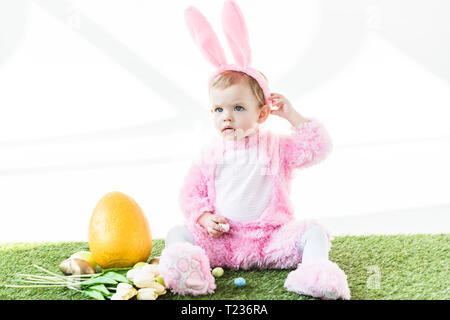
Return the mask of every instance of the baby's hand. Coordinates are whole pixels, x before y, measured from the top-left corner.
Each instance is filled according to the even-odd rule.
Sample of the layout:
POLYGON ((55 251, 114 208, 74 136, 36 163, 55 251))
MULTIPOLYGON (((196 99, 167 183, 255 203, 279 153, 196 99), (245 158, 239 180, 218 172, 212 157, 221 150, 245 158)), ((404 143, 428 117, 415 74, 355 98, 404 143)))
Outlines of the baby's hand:
POLYGON ((279 107, 276 109, 272 109, 270 112, 271 114, 279 116, 283 118, 288 119, 294 110, 290 102, 287 98, 280 94, 276 93, 271 93, 269 100, 271 102, 272 106, 279 107))
POLYGON ((198 219, 198 223, 208 232, 208 234, 214 238, 217 238, 219 237, 224 233, 228 231, 222 226, 219 224, 227 224, 227 221, 224 217, 217 214, 214 214, 210 212, 204 212, 202 216, 198 219))

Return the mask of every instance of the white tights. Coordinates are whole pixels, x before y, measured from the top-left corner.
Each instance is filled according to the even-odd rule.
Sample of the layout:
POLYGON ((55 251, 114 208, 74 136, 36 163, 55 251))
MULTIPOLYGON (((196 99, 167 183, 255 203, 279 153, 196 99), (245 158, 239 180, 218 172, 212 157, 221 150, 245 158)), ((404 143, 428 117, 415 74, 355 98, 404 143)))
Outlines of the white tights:
POLYGON ((317 226, 313 226, 305 231, 301 238, 300 243, 300 247, 303 251, 302 258, 302 263, 307 263, 316 262, 322 260, 328 260, 329 245, 328 244, 328 238, 324 230, 317 226))
POLYGON ((182 225, 178 225, 172 228, 171 228, 167 234, 165 241, 165 247, 167 247, 172 244, 174 243, 181 242, 187 242, 191 244, 194 244, 194 240, 192 234, 186 226, 182 225))

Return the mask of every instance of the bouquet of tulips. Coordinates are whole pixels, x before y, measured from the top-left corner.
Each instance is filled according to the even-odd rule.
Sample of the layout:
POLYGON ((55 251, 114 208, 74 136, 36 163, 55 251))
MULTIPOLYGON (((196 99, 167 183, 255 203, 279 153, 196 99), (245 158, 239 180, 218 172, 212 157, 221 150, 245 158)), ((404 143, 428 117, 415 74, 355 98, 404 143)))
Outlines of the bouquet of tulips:
POLYGON ((159 259, 154 257, 149 263, 139 262, 132 268, 116 268, 106 269, 98 273, 94 273, 90 270, 88 274, 82 274, 84 268, 78 268, 78 260, 65 261, 60 265, 60 269, 65 273, 70 275, 62 275, 48 270, 37 265, 32 265, 45 274, 25 274, 19 273, 15 275, 16 283, 7 285, 4 287, 27 288, 46 288, 65 287, 72 290, 78 291, 93 299, 102 300, 108 299, 113 300, 127 300, 135 297, 139 300, 156 300, 158 296, 165 294, 166 292, 164 281, 159 273, 158 267, 159 259))

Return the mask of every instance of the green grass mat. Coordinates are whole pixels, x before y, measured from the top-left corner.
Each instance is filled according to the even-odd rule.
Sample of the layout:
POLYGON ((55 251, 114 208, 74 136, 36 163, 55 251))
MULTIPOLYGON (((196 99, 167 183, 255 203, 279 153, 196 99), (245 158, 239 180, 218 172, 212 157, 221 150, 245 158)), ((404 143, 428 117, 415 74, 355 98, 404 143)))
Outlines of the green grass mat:
MULTIPOLYGON (((329 258, 338 264, 347 275, 352 299, 450 299, 450 234, 434 235, 356 236, 342 236, 334 239, 329 258)), ((169 292, 157 299, 230 299, 234 300, 261 299, 305 300, 310 298, 286 291, 283 286, 284 281, 290 270, 253 270, 249 271, 225 269, 225 275, 216 280, 217 288, 214 294, 196 297, 175 295, 169 292), (244 277, 247 283, 245 287, 234 287, 233 280, 237 277, 244 277)), ((0 244, 0 284, 12 283, 14 273, 41 273, 31 265, 36 264, 52 271, 60 273, 58 264, 75 252, 82 250, 89 250, 87 242, 47 242, 43 243, 14 243, 0 244)), ((7 288, 0 286, 0 299, 76 299, 90 299, 80 293, 64 288, 7 288)), ((164 245, 163 240, 154 240, 152 253, 152 257, 159 255, 164 245)))

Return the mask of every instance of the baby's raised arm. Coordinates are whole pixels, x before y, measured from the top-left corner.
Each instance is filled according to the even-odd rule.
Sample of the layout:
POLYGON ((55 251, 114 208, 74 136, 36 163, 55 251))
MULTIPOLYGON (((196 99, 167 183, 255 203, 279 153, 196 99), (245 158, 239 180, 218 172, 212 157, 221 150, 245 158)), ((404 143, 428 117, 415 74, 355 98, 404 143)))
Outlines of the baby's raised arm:
POLYGON ((271 114, 279 116, 287 120, 291 123, 292 135, 280 138, 280 156, 283 165, 289 169, 298 168, 309 166, 319 162, 324 159, 331 152, 332 146, 331 139, 327 131, 324 127, 318 120, 305 118, 293 108, 290 102, 282 94, 272 93, 270 100, 273 106, 278 107, 278 109, 271 110, 271 114))

